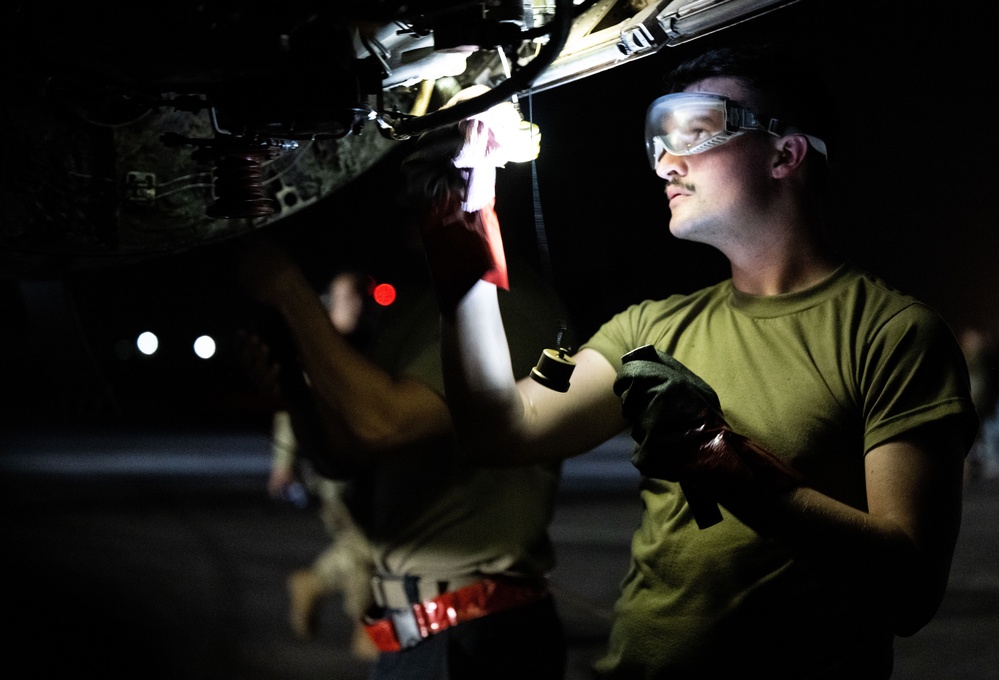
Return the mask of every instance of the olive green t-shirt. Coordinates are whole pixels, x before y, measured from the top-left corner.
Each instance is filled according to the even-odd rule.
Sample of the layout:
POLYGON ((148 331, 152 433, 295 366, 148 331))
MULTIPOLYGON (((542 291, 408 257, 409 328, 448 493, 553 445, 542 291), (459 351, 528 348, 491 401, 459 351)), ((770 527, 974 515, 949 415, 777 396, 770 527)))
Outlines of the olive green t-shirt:
MULTIPOLYGON (((507 467, 483 467, 475 464, 474 456, 459 454, 451 437, 374 465, 362 483, 367 486, 357 494, 367 509, 360 521, 369 537, 377 570, 383 574, 424 576, 442 580, 464 575, 503 573, 543 577, 555 566, 555 553, 548 534, 560 473, 560 464, 507 467)), ((401 288, 396 303, 385 311, 372 354, 374 360, 392 375, 410 378, 444 396, 440 349, 440 315, 429 281, 401 288)), ((530 268, 510 260, 510 290, 499 290, 499 303, 517 377, 528 375, 543 350, 555 341, 560 323, 566 323, 565 308, 555 294, 530 268)))
MULTIPOLYGON (((951 331, 932 309, 849 266, 843 266, 822 283, 801 292, 761 298, 740 293, 727 281, 692 294, 634 305, 605 324, 584 346, 595 349, 620 369, 622 354, 648 343, 676 358, 714 387, 731 428, 755 441, 802 472, 812 487, 861 510, 866 508, 863 458, 868 451, 921 425, 950 418, 970 445, 978 423, 970 399, 966 364, 951 331)), ((889 677, 892 637, 887 626, 864 613, 863 589, 846 574, 824 579, 795 562, 781 543, 766 540, 723 510, 724 521, 702 531, 697 527, 677 483, 642 478, 643 517, 632 541, 632 565, 622 584, 607 656, 596 665, 607 677, 729 678, 753 668, 770 679, 820 677, 818 669, 839 667, 828 674, 880 668, 876 674, 840 677, 889 677)))

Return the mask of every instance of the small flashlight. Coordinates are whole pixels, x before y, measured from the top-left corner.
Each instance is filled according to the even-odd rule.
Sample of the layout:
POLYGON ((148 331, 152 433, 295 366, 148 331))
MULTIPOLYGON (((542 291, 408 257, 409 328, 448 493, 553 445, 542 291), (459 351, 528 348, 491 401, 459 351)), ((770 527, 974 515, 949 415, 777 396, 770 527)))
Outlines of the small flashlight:
POLYGON ((537 364, 532 370, 530 375, 534 380, 547 387, 559 392, 567 392, 570 385, 570 378, 575 366, 574 362, 565 355, 566 349, 544 349, 537 364))

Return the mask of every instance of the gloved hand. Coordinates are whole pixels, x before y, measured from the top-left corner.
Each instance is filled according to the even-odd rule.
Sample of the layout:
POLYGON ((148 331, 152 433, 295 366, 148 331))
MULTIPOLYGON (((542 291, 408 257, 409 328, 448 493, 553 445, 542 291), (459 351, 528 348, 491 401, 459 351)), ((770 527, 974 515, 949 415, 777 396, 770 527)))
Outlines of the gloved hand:
MULTIPOLYGON (((477 280, 482 279, 508 289, 506 263, 495 205, 496 169, 510 162, 523 162, 536 157, 541 139, 536 127, 523 121, 512 102, 503 102, 484 112, 465 119, 454 125, 425 133, 419 140, 413 153, 404 160, 402 168, 407 181, 407 193, 411 200, 422 206, 421 228, 425 248, 443 311, 448 314, 477 280)), ((474 86, 458 93, 446 106, 480 94, 489 88, 474 86)))
POLYGON ((728 491, 743 485, 752 485, 774 493, 800 486, 804 481, 799 473, 759 445, 732 431, 723 417, 717 395, 709 385, 674 358, 647 345, 623 356, 624 364, 614 385, 615 393, 622 398, 622 413, 633 425, 632 436, 638 444, 631 461, 644 476, 680 482, 701 529, 720 520, 717 510, 706 497, 725 497, 728 491))

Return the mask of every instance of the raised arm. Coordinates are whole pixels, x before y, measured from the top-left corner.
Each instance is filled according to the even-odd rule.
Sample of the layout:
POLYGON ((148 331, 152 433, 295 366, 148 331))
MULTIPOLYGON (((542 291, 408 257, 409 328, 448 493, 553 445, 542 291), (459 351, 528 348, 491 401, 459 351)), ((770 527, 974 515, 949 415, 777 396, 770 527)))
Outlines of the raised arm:
POLYGON ((244 283, 258 300, 276 311, 288 328, 307 387, 307 396, 318 417, 323 447, 330 455, 353 457, 361 461, 371 455, 387 455, 403 451, 411 445, 451 435, 450 418, 442 397, 428 387, 414 380, 394 378, 359 352, 334 327, 318 296, 299 269, 282 250, 264 241, 253 241, 242 251, 242 276, 244 283))
POLYGON ((575 366, 567 393, 557 392, 527 377, 518 380, 512 370, 497 298, 498 292, 494 285, 480 280, 462 297, 453 314, 445 314, 442 319, 442 354, 446 389, 456 431, 466 450, 493 464, 510 464, 528 461, 555 460, 586 452, 624 429, 620 400, 612 391, 616 371, 603 356, 592 350, 583 350, 572 357, 575 366))
MULTIPOLYGON (((462 450, 485 463, 501 465, 560 459, 585 452, 624 429, 619 400, 612 391, 615 373, 610 363, 596 352, 584 351, 572 358, 576 364, 568 392, 556 392, 526 377, 514 374, 497 296, 508 284, 506 263, 495 205, 496 170, 509 162, 523 162, 536 157, 541 144, 537 126, 524 122, 511 102, 504 102, 459 124, 423 135, 403 165, 411 198, 420 213, 421 234, 442 314, 442 361, 448 402, 462 450)), ((455 96, 451 104, 476 91, 474 87, 455 96)), ((538 347, 538 357, 546 347, 538 347)))

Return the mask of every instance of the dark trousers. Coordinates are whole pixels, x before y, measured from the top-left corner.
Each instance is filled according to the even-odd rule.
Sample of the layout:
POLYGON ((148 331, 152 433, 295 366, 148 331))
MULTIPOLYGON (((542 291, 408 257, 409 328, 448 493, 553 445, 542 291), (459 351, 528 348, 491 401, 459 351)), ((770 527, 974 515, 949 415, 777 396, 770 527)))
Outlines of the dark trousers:
POLYGON ((370 676, 370 680, 563 680, 566 667, 566 644, 564 630, 552 597, 529 605, 465 622, 424 639, 413 647, 402 651, 381 653, 370 676))

